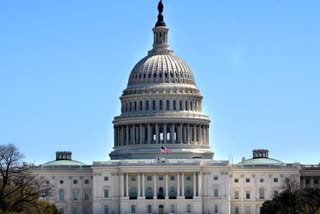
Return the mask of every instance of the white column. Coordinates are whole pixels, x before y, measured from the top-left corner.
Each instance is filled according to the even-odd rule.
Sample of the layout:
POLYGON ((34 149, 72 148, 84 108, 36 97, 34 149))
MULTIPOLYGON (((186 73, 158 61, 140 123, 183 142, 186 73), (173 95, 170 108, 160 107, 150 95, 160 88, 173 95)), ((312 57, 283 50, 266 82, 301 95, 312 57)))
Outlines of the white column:
POLYGON ((122 172, 120 175, 120 180, 121 184, 120 187, 120 191, 121 197, 124 197, 124 186, 125 188, 124 183, 124 175, 122 172))
POLYGON ((163 143, 166 144, 167 142, 167 128, 166 124, 164 124, 163 129, 163 143))
POLYGON ((174 124, 172 124, 170 134, 170 138, 171 144, 174 144, 174 124))
POLYGON ((192 135, 190 131, 191 131, 190 125, 188 123, 187 128, 187 133, 188 131, 187 135, 188 139, 188 144, 192 144, 191 143, 192 138, 191 140, 192 135))
POLYGON ((197 140, 196 138, 197 134, 196 136, 197 131, 196 126, 194 123, 193 130, 193 137, 194 141, 193 144, 196 144, 197 140))
POLYGON ((168 174, 166 174, 166 193, 165 198, 168 198, 168 174))
POLYGON ((140 173, 138 173, 138 199, 141 195, 141 191, 140 178, 140 173))
POLYGON ((184 181, 185 177, 184 176, 184 172, 182 172, 182 195, 180 196, 184 197, 185 188, 184 185, 184 181))
POLYGON ((157 123, 155 127, 156 127, 156 144, 160 143, 159 142, 159 126, 157 123))
POLYGON ((153 181, 154 179, 154 198, 157 198, 157 191, 156 187, 157 189, 156 184, 156 175, 155 173, 153 177, 154 177, 153 181))
POLYGON ((199 193, 199 197, 203 196, 202 195, 202 173, 201 170, 198 176, 199 176, 199 188, 198 189, 199 193))
POLYGON ((145 197, 145 176, 143 172, 142 175, 142 197, 145 197))
POLYGON ((142 124, 140 124, 139 129, 139 143, 142 144, 143 144, 143 135, 144 137, 143 132, 143 128, 142 124))
POLYGON ((180 197, 181 193, 180 195, 180 174, 178 171, 177 176, 177 197, 180 197))
POLYGON ((128 179, 129 181, 129 176, 127 172, 126 175, 126 195, 125 193, 126 197, 129 197, 129 193, 128 195, 129 191, 129 183, 128 179))
POLYGON ((179 129, 179 131, 178 140, 180 144, 183 144, 182 133, 182 124, 180 124, 179 129))
POLYGON ((132 133, 132 144, 135 144, 136 142, 136 138, 135 140, 136 136, 135 137, 136 133, 135 134, 136 131, 134 123, 132 129, 133 130, 132 133))
POLYGON ((126 145, 130 144, 129 143, 129 127, 127 124, 126 129, 126 145))
POLYGON ((193 197, 196 197, 196 172, 194 172, 193 175, 193 197))

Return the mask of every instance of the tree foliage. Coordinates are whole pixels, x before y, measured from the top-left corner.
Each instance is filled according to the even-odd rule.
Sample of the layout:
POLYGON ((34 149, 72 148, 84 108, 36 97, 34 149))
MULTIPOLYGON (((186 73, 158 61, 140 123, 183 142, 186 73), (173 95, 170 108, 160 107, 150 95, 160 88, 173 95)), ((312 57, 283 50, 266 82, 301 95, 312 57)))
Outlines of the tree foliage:
POLYGON ((320 213, 320 189, 315 189, 309 188, 299 189, 299 182, 293 177, 285 180, 283 187, 283 191, 277 196, 276 196, 271 200, 264 202, 261 210, 261 214, 271 214, 269 213, 278 214, 309 214, 320 213))
MULTIPOLYGON (((26 164, 22 163, 23 156, 13 144, 6 145, 0 145, 0 210, 4 213, 22 213, 32 209, 36 210, 37 209, 41 210, 44 204, 49 205, 39 199, 51 195, 51 187, 46 184, 45 180, 37 178, 36 175, 32 174, 30 171, 31 166, 26 164)), ((42 213, 40 212, 28 212, 31 213, 42 213)))

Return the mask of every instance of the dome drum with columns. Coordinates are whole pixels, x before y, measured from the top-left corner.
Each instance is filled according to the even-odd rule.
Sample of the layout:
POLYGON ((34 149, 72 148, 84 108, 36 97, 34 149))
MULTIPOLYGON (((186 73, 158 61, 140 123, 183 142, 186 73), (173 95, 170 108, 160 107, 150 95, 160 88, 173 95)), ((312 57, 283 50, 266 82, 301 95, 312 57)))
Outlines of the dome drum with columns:
POLYGON ((149 51, 147 56, 142 59, 135 65, 130 74, 127 87, 120 98, 121 102, 121 115, 114 118, 114 150, 110 154, 111 159, 153 159, 160 155, 160 147, 163 146, 169 149, 169 153, 164 155, 168 158, 183 159, 198 158, 213 159, 213 154, 210 149, 209 142, 209 118, 201 112, 201 107, 202 97, 196 86, 192 72, 188 65, 182 60, 174 55, 173 51, 169 50, 168 37, 168 29, 164 23, 162 14, 163 8, 161 0, 158 7, 159 10, 158 21, 153 29, 154 39, 153 49, 149 51))

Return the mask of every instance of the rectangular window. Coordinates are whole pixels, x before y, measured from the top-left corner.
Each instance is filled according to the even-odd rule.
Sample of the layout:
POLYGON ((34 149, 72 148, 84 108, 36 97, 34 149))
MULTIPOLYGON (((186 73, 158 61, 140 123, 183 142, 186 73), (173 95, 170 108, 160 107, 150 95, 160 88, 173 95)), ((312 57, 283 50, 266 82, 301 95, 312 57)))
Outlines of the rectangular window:
POLYGON ((84 200, 87 201, 89 200, 89 194, 90 193, 86 192, 84 194, 84 200))
POLYGON ((89 207, 84 207, 84 214, 90 214, 90 210, 89 207))
POLYGON ((104 176, 104 181, 108 181, 108 176, 106 176, 105 178, 104 176))
POLYGON ((104 189, 104 198, 109 198, 109 193, 108 189, 104 189))
POLYGON ((250 182, 250 178, 246 178, 246 183, 249 183, 250 182))
POLYGON ((218 213, 219 212, 218 205, 216 203, 214 206, 214 213, 218 213))
POLYGON ((77 180, 73 180, 73 184, 77 184, 79 182, 77 180))
POLYGON ((214 177, 214 180, 218 180, 218 176, 216 174, 214 177))
POLYGON ((235 199, 239 199, 239 191, 235 191, 234 193, 234 197, 235 199))
POLYGON ((147 181, 152 181, 152 176, 147 176, 147 181))
POLYGON ((278 178, 274 178, 274 182, 277 183, 278 182, 278 178))
POLYGON ((143 102, 141 100, 140 102, 140 105, 139 106, 141 112, 143 107, 143 102))
POLYGON ((246 212, 244 213, 248 214, 251 214, 251 208, 250 207, 246 207, 246 212))
POLYGON ((238 177, 237 179, 236 177, 234 180, 235 183, 238 183, 239 181, 238 177))
POLYGON ((163 176, 159 176, 159 180, 162 181, 163 180, 163 176))
POLYGON ((135 205, 131 205, 131 213, 134 213, 132 214, 136 213, 136 206, 135 205))
POLYGON ((146 101, 146 110, 149 110, 149 101, 146 101))
POLYGON ((176 107, 176 100, 173 100, 173 110, 177 110, 176 107))
POLYGON ((273 194, 274 197, 278 196, 278 191, 274 191, 273 194))
POLYGON ((170 176, 170 180, 173 181, 175 180, 175 176, 170 176))
POLYGON ((239 209, 240 211, 239 207, 235 207, 235 211, 234 209, 235 212, 233 213, 238 214, 240 213, 239 209))
POLYGON ((192 212, 191 205, 189 203, 187 206, 187 213, 191 213, 192 212))
POLYGON ((183 110, 182 101, 179 101, 179 110, 182 111, 183 110))
POLYGON ((191 176, 186 176, 186 180, 190 181, 191 180, 191 176))
POLYGON ((131 181, 136 181, 136 176, 131 176, 131 181))
POLYGON ((246 191, 246 199, 250 199, 250 191, 246 191))
POLYGON ((62 184, 65 182, 62 180, 60 180, 59 183, 62 184))
POLYGON ((156 101, 154 99, 152 102, 152 110, 156 110, 156 101))
POLYGON ((148 213, 152 213, 152 206, 150 205, 148 205, 147 209, 147 213, 150 214, 148 213))
POLYGON ((175 213, 176 213, 175 206, 176 205, 172 204, 170 210, 172 214, 175 213))
POLYGON ((77 207, 73 207, 72 210, 72 214, 78 214, 78 208, 77 207))
POLYGON ((219 190, 218 189, 214 189, 214 197, 219 197, 219 190))
POLYGON ((79 199, 79 192, 77 191, 73 191, 72 195, 72 199, 75 201, 78 201, 79 199))
POLYGON ((84 182, 85 184, 89 184, 89 180, 86 179, 84 182))

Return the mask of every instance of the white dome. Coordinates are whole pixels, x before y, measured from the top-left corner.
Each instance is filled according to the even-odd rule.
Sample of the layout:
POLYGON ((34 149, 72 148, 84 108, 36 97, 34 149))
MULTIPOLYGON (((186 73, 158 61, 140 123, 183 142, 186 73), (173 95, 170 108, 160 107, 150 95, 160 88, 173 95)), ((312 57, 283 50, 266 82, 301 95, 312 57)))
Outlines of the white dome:
POLYGON ((188 84, 195 85, 195 83, 192 72, 188 65, 181 59, 177 57, 171 53, 164 54, 160 54, 152 55, 150 54, 138 62, 134 67, 129 77, 128 86, 131 86, 139 84, 162 83, 167 83, 188 84))

